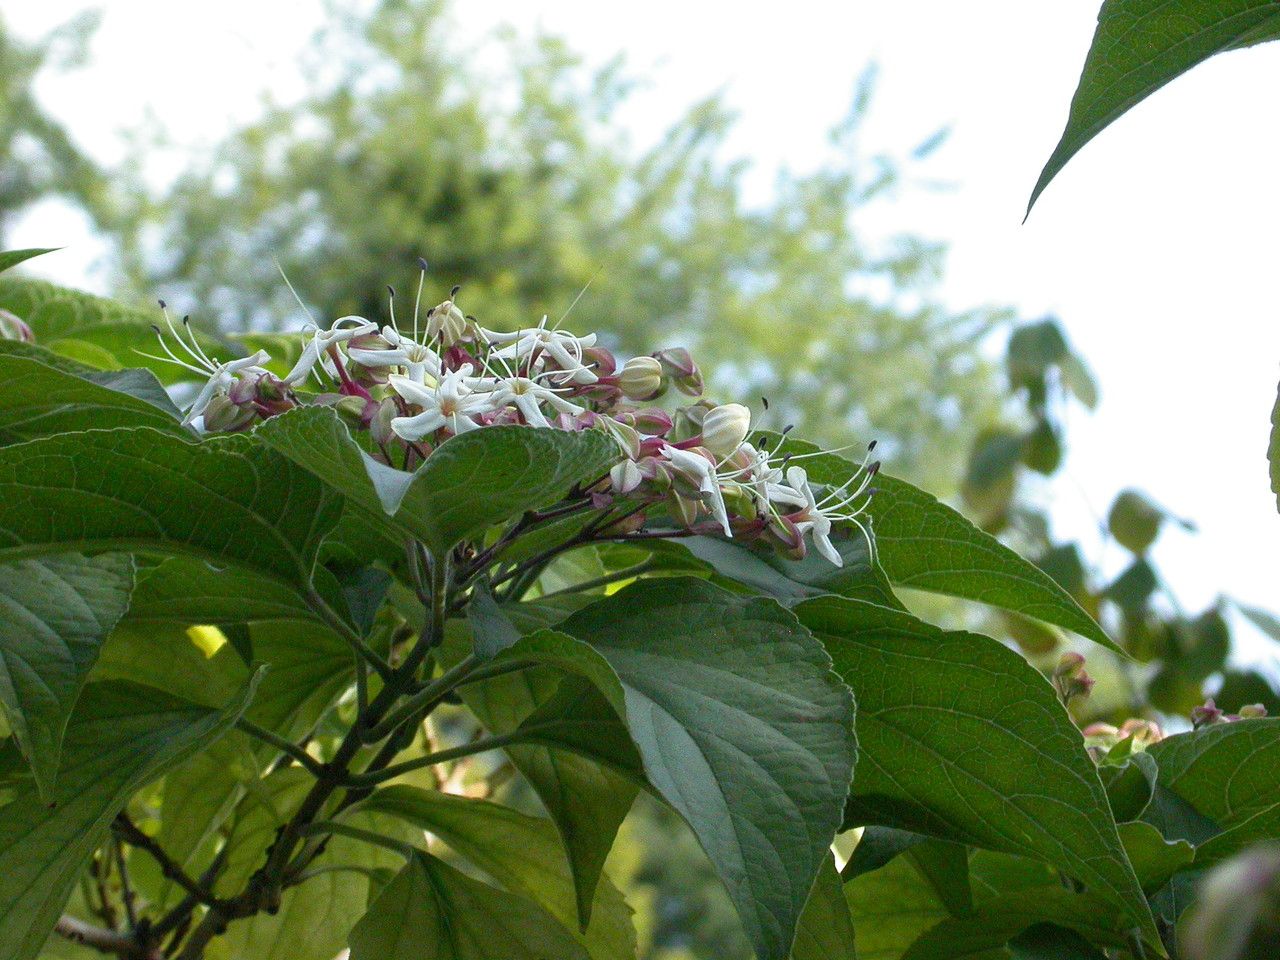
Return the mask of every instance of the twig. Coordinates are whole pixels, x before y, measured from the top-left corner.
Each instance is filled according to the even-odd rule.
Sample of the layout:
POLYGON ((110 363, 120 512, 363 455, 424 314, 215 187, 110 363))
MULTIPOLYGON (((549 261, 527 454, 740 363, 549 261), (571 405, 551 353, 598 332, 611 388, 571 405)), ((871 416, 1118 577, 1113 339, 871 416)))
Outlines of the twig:
POLYGON ((122 812, 115 819, 113 827, 120 839, 132 846, 144 851, 156 860, 164 877, 173 881, 200 903, 210 906, 217 906, 220 902, 208 887, 203 885, 190 876, 155 840, 146 834, 132 822, 128 815, 122 812))
POLYGON ((158 949, 142 947, 131 938, 107 929, 95 926, 65 914, 55 924, 55 932, 68 940, 91 948, 103 953, 114 954, 119 957, 131 960, 164 960, 158 949))
POLYGON ((236 721, 235 726, 241 731, 278 749, 296 761, 318 778, 328 777, 330 771, 322 762, 313 757, 302 747, 242 717, 236 721))

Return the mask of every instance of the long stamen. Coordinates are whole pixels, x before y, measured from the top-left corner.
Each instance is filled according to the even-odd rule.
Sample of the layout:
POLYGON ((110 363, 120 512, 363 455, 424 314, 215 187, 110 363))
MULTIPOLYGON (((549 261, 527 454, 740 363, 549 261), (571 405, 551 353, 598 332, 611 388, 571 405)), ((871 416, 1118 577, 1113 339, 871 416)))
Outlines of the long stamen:
POLYGON ((413 340, 418 341, 419 311, 422 292, 428 267, 427 261, 419 256, 418 261, 420 268, 420 277, 415 298, 413 328, 413 340))
POLYGON ((181 360, 171 355, 167 358, 158 356, 144 352, 135 348, 133 351, 137 355, 163 363, 174 363, 190 371, 202 376, 207 376, 209 371, 203 370, 181 360))
POLYGON ((213 369, 221 365, 215 359, 211 359, 203 350, 199 344, 194 331, 191 326, 189 316, 184 316, 182 322, 190 339, 194 354, 202 361, 207 364, 213 369))
POLYGON ((315 328, 319 330, 319 325, 288 278, 278 260, 273 256, 273 262, 285 283, 298 304, 315 328))
POLYGON ((398 325, 396 321, 394 308, 395 298, 395 291, 393 287, 388 284, 387 288, 389 295, 389 310, 392 327, 398 332, 398 325))
POLYGON ((566 310, 565 312, 552 328, 552 330, 557 330, 562 322, 566 319, 568 315, 587 291, 591 285, 604 269, 602 265, 588 281, 566 310))

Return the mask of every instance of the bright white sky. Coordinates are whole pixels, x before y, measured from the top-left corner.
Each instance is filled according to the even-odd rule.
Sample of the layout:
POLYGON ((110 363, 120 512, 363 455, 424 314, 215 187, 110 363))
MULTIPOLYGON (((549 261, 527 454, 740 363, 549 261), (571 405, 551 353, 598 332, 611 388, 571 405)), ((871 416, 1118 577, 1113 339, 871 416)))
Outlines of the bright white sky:
MULTIPOLYGON (((913 231, 951 243, 943 295, 957 308, 990 302, 1015 304, 1026 318, 1056 312, 1100 379, 1104 397, 1098 415, 1072 419, 1067 478, 1055 485, 1059 532, 1085 536, 1120 486, 1135 485, 1200 526, 1200 534, 1165 533, 1156 559, 1189 605, 1199 608, 1222 590, 1253 604, 1280 608, 1280 519, 1268 489, 1264 452, 1280 364, 1280 321, 1276 287, 1280 216, 1280 126, 1256 109, 1280 83, 1280 44, 1229 54, 1178 80, 1090 144, 1048 189, 1026 226, 1020 223, 1031 186, 1057 138, 1093 28, 1097 4, 1015 0, 745 3, 652 0, 640 6, 570 0, 467 0, 454 6, 460 45, 476 43, 501 22, 527 30, 539 24, 598 63, 625 48, 632 71, 650 82, 618 118, 645 144, 694 100, 721 88, 741 115, 731 152, 754 159, 753 190, 765 194, 780 163, 802 170, 826 148, 825 131, 847 108, 853 80, 871 58, 881 65, 881 84, 867 138, 869 148, 903 151, 943 124, 954 134, 923 171, 955 185, 951 191, 911 191, 863 224, 872 234, 913 231)), ((154 113, 186 145, 212 142, 233 122, 252 117, 263 86, 285 100, 304 88, 292 58, 324 16, 318 0, 224 0, 217 4, 155 0, 106 0, 92 69, 42 86, 40 95, 94 154, 108 161, 121 153, 118 133, 154 113)), ((102 287, 91 268, 96 249, 73 218, 46 207, 22 224, 15 246, 74 245, 40 265, 59 282, 102 287)), ((82 0, 9 3, 5 15, 21 33, 34 36, 84 7, 82 0)))

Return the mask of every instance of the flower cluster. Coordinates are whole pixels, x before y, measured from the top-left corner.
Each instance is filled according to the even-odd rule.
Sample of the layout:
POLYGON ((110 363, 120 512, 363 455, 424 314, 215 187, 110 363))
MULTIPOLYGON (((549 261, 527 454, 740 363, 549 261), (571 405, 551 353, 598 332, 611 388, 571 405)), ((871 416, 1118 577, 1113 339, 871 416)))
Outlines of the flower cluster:
POLYGON ((409 471, 451 436, 503 424, 567 431, 602 430, 617 442, 617 464, 589 493, 602 505, 622 500, 637 507, 626 514, 626 532, 636 532, 663 513, 676 530, 766 541, 788 557, 803 558, 810 544, 833 565, 844 560, 833 539, 855 529, 872 549, 865 513, 879 463, 869 461, 874 442, 849 481, 835 488, 815 485, 799 462, 807 455, 780 456, 781 444, 750 443, 751 411, 737 403, 717 405, 703 398, 703 377, 689 352, 677 347, 621 362, 591 334, 581 336, 546 321, 508 333, 485 328, 456 305, 457 288, 419 321, 420 286, 411 330, 396 323, 394 291, 391 296, 390 323, 382 327, 357 315, 342 317, 325 328, 309 323, 299 357, 282 377, 267 370, 272 358, 264 351, 224 363, 211 357, 185 320, 175 323, 162 301, 164 327, 155 327, 163 355, 150 358, 184 367, 207 381, 186 410, 184 422, 200 433, 240 431, 302 403, 331 405, 355 428, 368 431, 383 462, 409 471), (673 390, 681 403, 660 403, 673 390))

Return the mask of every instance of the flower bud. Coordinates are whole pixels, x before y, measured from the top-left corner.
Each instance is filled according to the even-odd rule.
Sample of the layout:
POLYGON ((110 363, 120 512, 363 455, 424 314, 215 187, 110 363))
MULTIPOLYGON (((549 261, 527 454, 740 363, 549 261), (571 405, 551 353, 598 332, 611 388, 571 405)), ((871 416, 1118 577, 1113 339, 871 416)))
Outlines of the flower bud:
POLYGON ((1085 658, 1077 652, 1065 652, 1061 657, 1052 674, 1052 682, 1063 704, 1068 704, 1077 697, 1087 697, 1091 691, 1095 681, 1085 670, 1085 658))
POLYGON ((644 478, 635 462, 630 459, 624 459, 613 467, 610 471, 610 478, 612 489, 616 494, 623 495, 630 493, 640 486, 644 478))
POLYGON ((391 427, 391 420, 399 415, 394 399, 389 397, 380 402, 377 410, 369 422, 369 427, 372 439, 381 446, 388 446, 399 439, 391 427))
POLYGON ((256 414, 252 406, 241 406, 236 404, 223 392, 213 397, 204 411, 203 418, 205 431, 212 433, 235 432, 245 429, 255 421, 256 414))
POLYGON ((35 336, 30 327, 21 318, 7 310, 0 309, 0 339, 15 340, 30 343, 35 342, 35 336))
POLYGON ((469 324, 465 316, 452 300, 445 300, 429 312, 427 322, 427 333, 429 338, 439 338, 443 347, 451 347, 466 336, 469 324))
POLYGON ((679 443, 700 436, 704 419, 708 409, 706 405, 697 403, 684 407, 678 408, 675 413, 672 428, 669 434, 669 438, 672 442, 679 443))
POLYGON ((1211 697, 1202 705, 1192 709, 1190 717, 1194 728, 1228 722, 1225 712, 1216 706, 1215 702, 1211 697))
POLYGON ((685 496, 673 489, 668 497, 668 503, 674 520, 686 529, 692 527, 697 518, 700 505, 699 500, 685 496))
POLYGON ((652 357, 642 356, 627 360, 618 376, 618 383, 624 395, 631 400, 647 401, 657 398, 663 391, 665 386, 662 363, 652 357))
POLYGON ((750 428, 751 415, 749 410, 741 404, 731 403, 712 408, 704 417, 702 428, 702 445, 719 458, 723 459, 733 455, 745 440, 750 428))
POLYGON ((599 377, 607 377, 613 375, 617 368, 617 362, 613 353, 604 347, 592 346, 583 350, 583 364, 592 368, 594 373, 599 377))
POLYGON ((1189 960, 1273 960, 1280 955, 1280 844, 1261 844, 1250 848, 1213 869, 1201 883, 1198 900, 1179 924, 1181 954, 1189 960))
POLYGON ((1242 719, 1252 719, 1265 718, 1268 712, 1266 708, 1263 704, 1257 703, 1242 706, 1239 710, 1239 717, 1242 719))
POLYGON ((664 437, 669 433, 673 425, 672 417, 665 411, 656 407, 648 407, 633 411, 632 416, 633 426, 644 435, 664 437))
POLYGON ((683 348, 670 348, 656 352, 651 356, 660 362, 665 373, 671 378, 678 390, 690 396, 697 397, 701 395, 703 390, 703 377, 688 351, 683 348))

